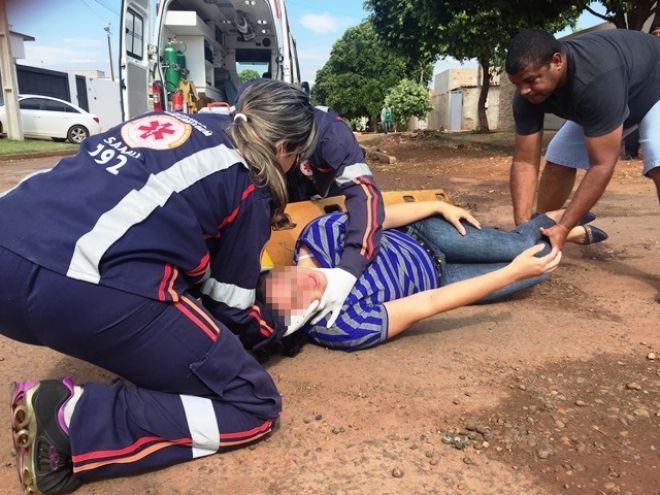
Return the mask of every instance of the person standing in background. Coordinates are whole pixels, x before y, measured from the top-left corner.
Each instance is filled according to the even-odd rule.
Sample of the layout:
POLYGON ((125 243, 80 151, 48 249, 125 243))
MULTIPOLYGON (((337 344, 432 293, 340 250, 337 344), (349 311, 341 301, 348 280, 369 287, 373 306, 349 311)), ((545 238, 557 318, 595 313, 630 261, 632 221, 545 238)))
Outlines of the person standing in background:
POLYGON ((385 102, 383 107, 381 111, 381 120, 383 128, 384 134, 388 134, 391 129, 392 125, 392 110, 387 102, 385 102))

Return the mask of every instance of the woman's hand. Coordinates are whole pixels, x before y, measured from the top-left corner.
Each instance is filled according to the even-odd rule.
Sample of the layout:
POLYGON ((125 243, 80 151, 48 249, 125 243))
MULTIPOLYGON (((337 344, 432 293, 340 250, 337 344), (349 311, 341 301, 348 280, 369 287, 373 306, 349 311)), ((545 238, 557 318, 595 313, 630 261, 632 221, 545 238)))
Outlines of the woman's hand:
POLYGON ((562 254, 558 249, 554 248, 548 255, 541 257, 534 256, 545 248, 545 244, 538 244, 527 249, 517 256, 509 265, 515 272, 518 279, 524 279, 549 273, 556 269, 560 262, 562 254))
POLYGON ((444 219, 453 225, 461 235, 466 235, 466 231, 464 227, 461 223, 461 219, 466 221, 478 229, 481 228, 480 224, 471 214, 468 210, 446 203, 441 203, 442 205, 440 212, 444 219))

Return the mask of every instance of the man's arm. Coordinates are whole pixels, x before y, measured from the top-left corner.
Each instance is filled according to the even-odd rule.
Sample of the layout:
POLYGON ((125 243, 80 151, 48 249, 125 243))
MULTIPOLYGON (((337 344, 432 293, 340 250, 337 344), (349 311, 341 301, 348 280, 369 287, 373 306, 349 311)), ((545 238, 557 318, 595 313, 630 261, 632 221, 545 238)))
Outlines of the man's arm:
POLYGON ((612 131, 602 136, 585 138, 590 166, 558 224, 548 229, 542 229, 543 234, 547 236, 554 247, 561 249, 568 233, 577 223, 582 215, 589 211, 600 198, 611 178, 620 153, 622 134, 622 125, 612 131))
POLYGON ((525 135, 516 134, 514 152, 510 175, 510 189, 513 203, 514 219, 516 226, 530 219, 533 211, 541 154, 542 130, 533 134, 525 135))

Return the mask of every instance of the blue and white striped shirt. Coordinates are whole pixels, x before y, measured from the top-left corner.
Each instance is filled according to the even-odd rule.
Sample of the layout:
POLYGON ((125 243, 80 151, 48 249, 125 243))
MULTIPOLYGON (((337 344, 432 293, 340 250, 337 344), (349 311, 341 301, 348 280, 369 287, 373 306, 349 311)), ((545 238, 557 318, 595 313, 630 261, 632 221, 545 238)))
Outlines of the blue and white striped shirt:
MULTIPOLYGON (((412 237, 397 230, 383 231, 381 246, 376 256, 359 278, 344 304, 334 327, 327 329, 325 319, 313 326, 309 325, 304 329, 313 341, 325 346, 340 349, 355 350, 372 346, 386 340, 387 336, 388 319, 384 303, 420 292, 438 287, 438 274, 428 254, 412 237)), ((299 236, 294 253, 294 263, 298 261, 299 250, 303 246, 310 250, 324 269, 338 266, 341 258, 348 216, 344 214, 334 213, 314 220, 305 227, 299 236)))

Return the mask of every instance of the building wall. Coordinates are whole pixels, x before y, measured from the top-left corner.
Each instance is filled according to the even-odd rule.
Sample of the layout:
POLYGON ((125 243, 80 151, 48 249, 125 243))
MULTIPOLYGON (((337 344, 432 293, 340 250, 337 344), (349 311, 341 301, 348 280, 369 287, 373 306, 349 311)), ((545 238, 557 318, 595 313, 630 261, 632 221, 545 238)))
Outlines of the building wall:
POLYGON ((479 72, 478 68, 474 67, 472 68, 458 68, 448 69, 436 75, 434 81, 434 92, 438 95, 449 92, 454 89, 465 86, 474 86, 480 84, 479 76, 479 72))
MULTIPOLYGON (((478 101, 481 87, 471 87, 469 88, 462 88, 463 96, 462 130, 476 130, 479 124, 478 113, 478 101)), ((498 86, 491 86, 489 89, 487 102, 486 104, 487 108, 486 112, 490 131, 498 128, 499 100, 500 90, 498 86)))
MULTIPOLYGON (((428 129, 437 130, 446 130, 450 128, 450 113, 451 91, 459 90, 463 93, 462 116, 462 130, 475 130, 478 125, 478 102, 481 79, 481 70, 478 66, 469 68, 457 68, 445 70, 434 77, 434 90, 432 94, 432 101, 433 109, 428 116, 428 129)), ((487 103, 487 113, 490 129, 496 129, 498 125, 499 105, 499 87, 495 85, 490 87, 487 103)), ((494 76, 492 84, 498 84, 499 76, 494 76)))
POLYGON ((25 59, 24 39, 23 37, 10 32, 9 41, 10 39, 10 48, 12 57, 14 60, 21 59, 25 59))
POLYGON ((442 94, 434 94, 432 97, 432 103, 433 109, 429 114, 427 119, 428 123, 428 129, 435 130, 444 130, 449 128, 449 103, 450 93, 446 92, 442 94))

